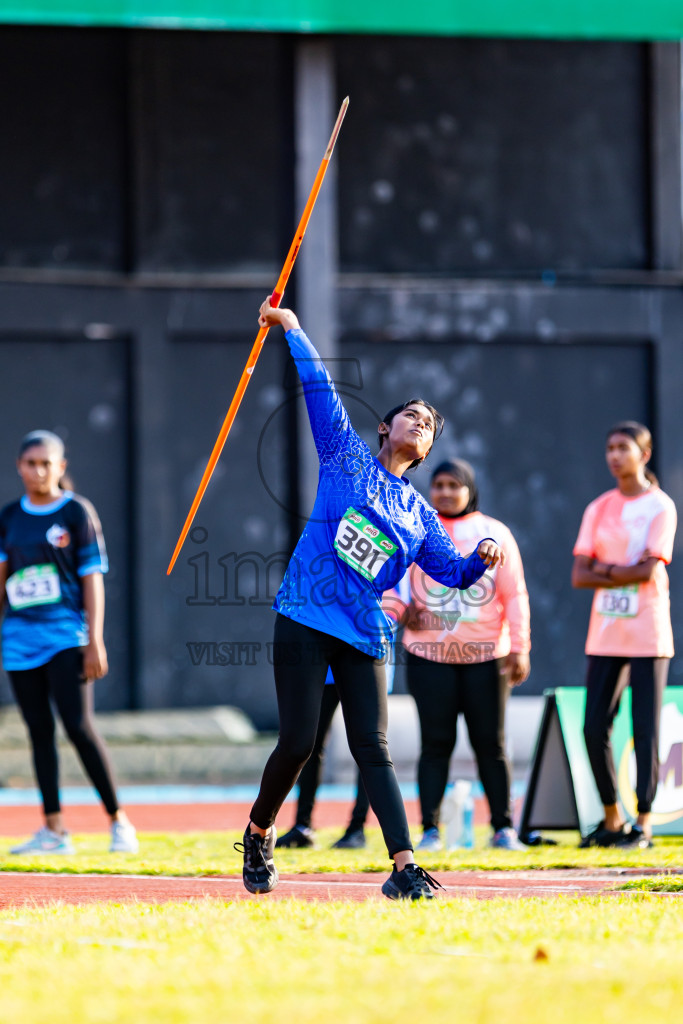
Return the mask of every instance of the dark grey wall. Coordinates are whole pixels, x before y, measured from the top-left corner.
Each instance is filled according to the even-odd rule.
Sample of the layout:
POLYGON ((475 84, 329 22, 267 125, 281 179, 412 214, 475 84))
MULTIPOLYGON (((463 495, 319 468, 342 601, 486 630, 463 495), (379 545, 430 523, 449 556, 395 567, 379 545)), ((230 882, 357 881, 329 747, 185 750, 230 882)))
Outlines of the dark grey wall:
POLYGON ((139 32, 0 26, 0 127, 9 158, 0 167, 4 211, 0 245, 0 266, 120 272, 191 271, 277 271, 282 220, 288 221, 291 202, 291 101, 288 92, 291 47, 287 38, 263 34, 248 47, 241 33, 139 32))
POLYGON ((0 189, 3 195, 2 239, 0 246, 0 266, 18 267, 89 268, 101 270, 125 270, 127 242, 126 182, 127 176, 127 115, 126 45, 123 33, 98 31, 89 33, 63 29, 18 28, 3 26, 0 30, 0 119, 7 158, 0 168, 0 189))
MULTIPOLYGON (((38 424, 66 432, 77 484, 99 508, 110 549, 107 632, 113 672, 97 689, 99 707, 239 703, 262 728, 277 724, 268 646, 274 617, 269 607, 292 536, 301 527, 308 454, 297 438, 297 388, 281 337, 269 336, 201 511, 170 579, 165 572, 185 515, 256 333, 256 312, 290 243, 294 213, 293 135, 306 140, 306 124, 293 133, 295 44, 289 37, 0 29, 0 134, 6 142, 0 185, 10 216, 0 220, 0 339, 5 400, 0 408, 0 504, 17 496, 13 456, 20 434, 38 424), (72 64, 40 88, 25 72, 34 57, 53 67, 62 46, 72 64)), ((683 429, 680 422, 683 308, 680 271, 653 248, 651 208, 679 217, 680 207, 656 182, 678 180, 649 163, 654 131, 648 107, 650 50, 637 45, 338 38, 328 48, 340 95, 350 91, 353 103, 337 151, 340 264, 332 269, 338 305, 335 341, 325 344, 355 423, 373 439, 376 416, 417 388, 444 409, 449 424, 438 451, 470 457, 480 475, 484 507, 512 527, 520 543, 532 597, 533 669, 523 693, 581 682, 588 598, 569 587, 571 549, 585 503, 612 484, 603 461, 604 431, 615 418, 638 416, 653 427, 661 483, 678 503, 683 502, 683 429)), ((679 645, 683 576, 675 561, 671 569, 673 618, 679 645)), ((673 89, 658 113, 658 124, 674 123, 673 89)), ((293 279, 286 300, 298 307, 293 279)), ((674 659, 672 681, 683 675, 674 659)))
POLYGON ((341 235, 341 263, 344 270, 397 273, 502 274, 547 270, 555 273, 608 267, 641 268, 649 266, 648 193, 648 50, 634 44, 454 39, 396 39, 362 37, 342 40, 337 47, 339 94, 362 98, 362 117, 352 110, 340 150, 340 202, 345 213, 341 235))

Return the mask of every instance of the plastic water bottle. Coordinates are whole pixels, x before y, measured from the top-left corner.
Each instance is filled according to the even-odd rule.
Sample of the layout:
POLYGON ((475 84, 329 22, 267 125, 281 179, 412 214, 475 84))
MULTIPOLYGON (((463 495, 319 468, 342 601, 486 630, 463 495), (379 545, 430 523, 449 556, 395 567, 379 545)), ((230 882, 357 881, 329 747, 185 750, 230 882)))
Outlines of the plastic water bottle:
POLYGON ((470 786, 463 805, 462 820, 461 846, 466 849, 472 849, 474 846, 474 800, 472 795, 470 786))
POLYGON ((453 783, 449 783, 441 805, 440 814, 440 819, 445 828, 445 845, 447 850, 455 849, 458 845, 462 828, 462 812, 463 808, 453 783))
POLYGON ((445 826, 445 834, 446 850, 456 850, 462 843, 463 824, 465 801, 471 785, 465 780, 459 780, 454 784, 449 784, 443 802, 441 812, 441 819, 445 826))

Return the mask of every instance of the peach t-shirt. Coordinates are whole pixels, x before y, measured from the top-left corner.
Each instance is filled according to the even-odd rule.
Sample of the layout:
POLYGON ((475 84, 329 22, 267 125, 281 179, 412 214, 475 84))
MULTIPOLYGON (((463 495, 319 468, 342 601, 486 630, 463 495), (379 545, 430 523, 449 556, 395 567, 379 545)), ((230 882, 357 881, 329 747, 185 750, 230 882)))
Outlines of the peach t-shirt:
POLYGON ((674 652, 670 615, 669 586, 665 565, 671 562, 677 518, 674 502, 656 486, 640 495, 626 498, 618 489, 609 490, 586 507, 573 553, 593 558, 604 563, 625 566, 636 565, 645 551, 659 559, 652 580, 640 584, 595 589, 585 650, 587 654, 622 657, 672 657, 674 652))
POLYGON ((527 653, 530 649, 529 601, 519 549, 510 530, 502 523, 477 511, 464 516, 453 518, 439 517, 440 521, 462 555, 470 554, 484 537, 493 537, 506 554, 506 564, 488 572, 466 592, 448 588, 432 580, 416 564, 412 565, 398 588, 384 594, 383 609, 397 621, 410 602, 413 610, 422 614, 424 626, 417 630, 406 627, 401 641, 407 650, 427 660, 458 664, 488 661, 506 656, 509 652, 527 653))

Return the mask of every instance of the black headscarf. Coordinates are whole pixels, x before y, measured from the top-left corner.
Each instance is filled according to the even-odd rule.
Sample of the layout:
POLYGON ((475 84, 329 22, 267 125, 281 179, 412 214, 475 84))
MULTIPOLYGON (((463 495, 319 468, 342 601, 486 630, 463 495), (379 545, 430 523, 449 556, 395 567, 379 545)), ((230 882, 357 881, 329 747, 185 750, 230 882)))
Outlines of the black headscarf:
POLYGON ((457 518, 479 510, 479 496, 473 467, 466 460, 455 458, 449 458, 438 464, 431 474, 430 483, 438 476, 442 474, 447 474, 454 478, 460 484, 469 488, 469 501, 463 511, 456 516, 445 516, 445 518, 457 518))

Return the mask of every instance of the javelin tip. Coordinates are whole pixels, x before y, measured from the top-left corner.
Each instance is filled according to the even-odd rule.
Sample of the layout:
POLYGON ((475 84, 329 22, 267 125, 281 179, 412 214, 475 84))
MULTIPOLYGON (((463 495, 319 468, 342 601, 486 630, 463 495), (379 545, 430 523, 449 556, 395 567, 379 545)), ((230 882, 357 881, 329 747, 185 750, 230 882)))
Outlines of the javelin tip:
POLYGON ((342 103, 337 118, 323 159, 329 161, 331 157, 349 104, 349 97, 347 96, 342 103))

